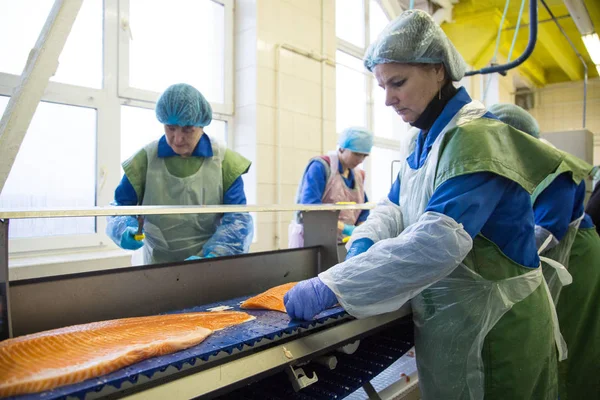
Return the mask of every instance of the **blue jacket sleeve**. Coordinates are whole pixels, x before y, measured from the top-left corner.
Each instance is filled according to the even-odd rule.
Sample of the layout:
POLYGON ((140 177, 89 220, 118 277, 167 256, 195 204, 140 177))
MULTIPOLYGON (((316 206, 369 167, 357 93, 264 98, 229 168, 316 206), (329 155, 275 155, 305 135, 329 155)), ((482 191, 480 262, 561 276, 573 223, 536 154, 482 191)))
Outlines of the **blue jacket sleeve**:
POLYGON ((397 177, 397 178, 392 186, 388 195, 388 199, 393 203, 397 205, 399 205, 399 200, 400 188, 401 186, 399 177, 397 177))
POLYGON ((123 175, 122 179, 120 183, 115 190, 115 202, 119 205, 123 205, 130 206, 138 204, 138 198, 136 193, 132 185, 126 175, 123 175))
MULTIPOLYGON (((369 210, 362 210, 357 220, 357 225, 362 222, 366 221, 369 215, 369 210)), ((365 191, 364 202, 365 203, 369 202, 368 201, 368 198, 366 193, 365 191)))
POLYGON ((510 181, 495 174, 484 172, 478 172, 449 179, 438 187, 433 194, 425 211, 432 211, 444 214, 452 218, 457 222, 463 224, 464 228, 473 239, 479 233, 492 214, 499 202, 507 186, 510 181))
MULTIPOLYGON (((565 236, 574 211, 574 205, 577 186, 571 177, 570 173, 563 173, 556 178, 537 198, 533 206, 535 220, 535 224, 544 228, 550 232, 560 241, 565 236)), ((583 210, 581 208, 580 215, 583 210)))
POLYGON ((322 204, 322 198, 325 190, 327 173, 325 167, 321 162, 313 160, 308 166, 302 180, 300 195, 299 204, 322 204))
MULTIPOLYGON (((225 213, 222 218, 215 232, 202 248, 202 255, 205 257, 209 255, 218 256, 226 256, 247 253, 252 241, 254 230, 252 216, 248 213, 225 213)), ((223 199, 224 204, 246 204, 246 199, 242 177, 238 177, 231 186, 225 193, 223 199)))

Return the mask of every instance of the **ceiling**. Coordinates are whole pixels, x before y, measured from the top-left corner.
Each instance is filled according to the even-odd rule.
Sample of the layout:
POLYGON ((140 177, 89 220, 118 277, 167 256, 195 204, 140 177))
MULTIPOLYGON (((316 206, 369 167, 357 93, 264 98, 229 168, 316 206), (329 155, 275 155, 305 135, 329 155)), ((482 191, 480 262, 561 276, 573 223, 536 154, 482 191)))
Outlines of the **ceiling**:
MULTIPOLYGON (((469 65, 476 69, 488 66, 496 50, 496 40, 505 5, 505 0, 460 0, 452 9, 452 22, 442 24, 443 29, 463 56, 469 65)), ((538 2, 539 25, 538 30, 538 38, 534 51, 528 60, 518 67, 519 73, 535 86, 540 87, 554 83, 582 80, 584 75, 582 63, 559 30, 554 21, 541 22, 550 19, 550 15, 542 4, 538 2)), ((588 65, 588 75, 590 79, 598 77, 598 73, 584 45, 578 30, 562 0, 545 0, 552 12, 588 65)), ((511 0, 505 20, 498 49, 499 62, 505 62, 510 50, 521 6, 521 0, 511 0)), ((527 45, 529 32, 529 1, 525 1, 520 28, 511 58, 513 60, 522 54, 527 45)), ((585 0, 586 7, 597 32, 600 32, 600 0, 585 0)))

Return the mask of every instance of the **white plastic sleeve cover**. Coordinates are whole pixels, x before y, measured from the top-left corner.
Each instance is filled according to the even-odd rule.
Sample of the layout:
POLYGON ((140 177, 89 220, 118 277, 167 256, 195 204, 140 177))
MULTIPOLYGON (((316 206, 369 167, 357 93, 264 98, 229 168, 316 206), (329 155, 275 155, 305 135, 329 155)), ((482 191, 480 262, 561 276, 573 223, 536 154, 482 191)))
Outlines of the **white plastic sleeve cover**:
POLYGON ((375 243, 381 240, 396 237, 402 232, 403 228, 402 217, 402 213, 399 206, 390 201, 387 196, 379 201, 377 205, 370 213, 366 221, 355 228, 349 241, 346 248, 350 249, 351 244, 358 239, 366 238, 370 239, 375 243))
POLYGON ((396 310, 412 298, 431 285, 450 274, 461 262, 473 247, 472 239, 459 223, 446 215, 434 212, 426 212, 416 222, 405 229, 399 236, 379 241, 366 252, 337 265, 319 274, 319 278, 334 292, 340 303, 348 313, 358 318, 363 318, 396 310))

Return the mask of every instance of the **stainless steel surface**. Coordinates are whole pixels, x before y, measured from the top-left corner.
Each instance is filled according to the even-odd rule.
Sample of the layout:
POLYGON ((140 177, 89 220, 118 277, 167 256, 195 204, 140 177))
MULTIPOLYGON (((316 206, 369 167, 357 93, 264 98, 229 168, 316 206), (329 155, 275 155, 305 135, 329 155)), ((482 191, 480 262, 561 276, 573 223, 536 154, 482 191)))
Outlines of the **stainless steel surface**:
POLYGON ((0 220, 0 341, 12 337, 12 330, 11 313, 9 297, 9 285, 8 262, 8 238, 9 220, 0 220))
POLYGON ((333 204, 315 205, 303 205, 299 204, 287 205, 226 205, 188 206, 113 206, 93 207, 71 208, 51 208, 43 210, 19 209, 0 209, 0 219, 44 218, 65 217, 76 217, 130 215, 147 215, 194 214, 226 213, 239 212, 271 212, 294 211, 310 211, 370 209, 375 207, 375 203, 368 203, 366 204, 340 205, 333 204))
POLYGON ((323 211, 319 212, 311 212, 303 213, 304 235, 304 247, 317 246, 321 246, 321 251, 319 252, 318 269, 319 273, 335 265, 339 262, 338 254, 337 233, 338 212, 332 212, 323 211))
POLYGON ((125 317, 151 315, 258 293, 276 285, 316 277, 318 248, 305 248, 263 253, 256 253, 233 257, 225 257, 169 264, 142 266, 122 269, 18 281, 11 284, 10 290, 13 331, 16 336, 70 325, 125 317))
MULTIPOLYGON (((256 352, 224 364, 179 378, 130 395, 124 398, 132 400, 188 399, 203 396, 212 397, 218 394, 218 390, 228 387, 238 387, 254 377, 258 377, 268 372, 280 371, 289 365, 294 365, 326 353, 345 343, 376 332, 399 319, 411 313, 410 306, 406 305, 395 312, 359 320, 354 320, 290 341, 281 346, 276 346, 262 351, 256 352)), ((101 391, 98 396, 102 395, 101 391)))
POLYGON ((377 392, 369 380, 363 386, 364 391, 367 393, 368 397, 369 400, 382 400, 382 399, 377 392))

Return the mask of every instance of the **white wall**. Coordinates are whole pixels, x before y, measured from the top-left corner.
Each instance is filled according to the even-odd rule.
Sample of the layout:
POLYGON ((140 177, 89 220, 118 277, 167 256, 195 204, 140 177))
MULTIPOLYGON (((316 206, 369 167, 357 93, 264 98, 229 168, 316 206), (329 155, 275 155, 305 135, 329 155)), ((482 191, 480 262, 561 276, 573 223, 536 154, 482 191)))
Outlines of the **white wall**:
MULTIPOLYGON (((573 129, 581 129, 583 120, 583 81, 549 85, 536 91, 534 107, 530 112, 537 120, 542 132, 562 131, 573 129)), ((588 88, 586 114, 586 128, 595 134, 594 147, 594 164, 600 164, 600 79, 596 78, 588 82, 588 88)))
MULTIPOLYGON (((334 60, 335 54, 335 4, 333 0, 236 0, 236 113, 235 117, 236 129, 234 137, 235 148, 254 161, 248 181, 255 181, 255 189, 248 188, 249 203, 266 204, 293 204, 298 184, 309 159, 335 147, 336 140, 335 123, 335 67, 278 47, 285 44, 334 60), (275 64, 279 55, 279 67, 275 64)), ((257 213, 256 220, 258 235, 250 250, 259 251, 287 247, 287 228, 293 213, 257 213)))

